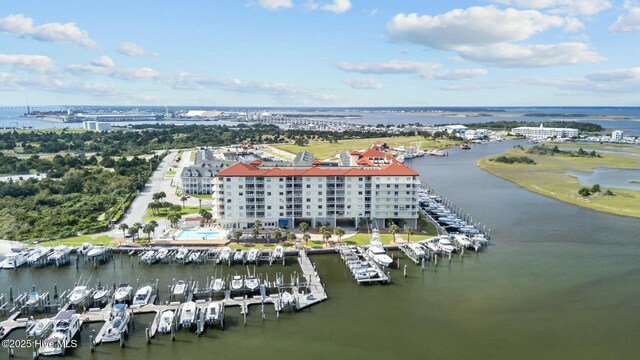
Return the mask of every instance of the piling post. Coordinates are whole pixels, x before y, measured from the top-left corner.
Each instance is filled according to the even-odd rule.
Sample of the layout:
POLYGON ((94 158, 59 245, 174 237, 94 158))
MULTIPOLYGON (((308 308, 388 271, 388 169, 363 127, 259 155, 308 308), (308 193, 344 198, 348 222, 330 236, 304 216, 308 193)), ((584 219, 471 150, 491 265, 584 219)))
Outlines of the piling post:
POLYGON ((448 261, 451 262, 451 256, 452 252, 449 252, 448 255, 448 261))
POLYGON ((434 265, 437 266, 438 262, 438 254, 436 254, 438 253, 434 254, 434 265))
POLYGON ((8 350, 8 352, 9 358, 13 358, 14 356, 14 352, 13 348, 9 347, 8 350))
POLYGON ((13 303, 13 288, 11 285, 9 288, 9 302, 12 303, 13 303))
POLYGON ((404 267, 403 272, 404 277, 407 277, 407 266, 405 263, 404 267))
POLYGON ((176 339, 176 326, 174 321, 171 326, 171 337, 172 341, 175 341, 176 339))
POLYGON ((125 346, 124 334, 121 334, 119 342, 120 343, 120 347, 122 348, 126 347, 125 346))
POLYGON ((421 261, 421 269, 424 270, 424 258, 422 258, 421 261))
POLYGON ((149 327, 145 328, 145 339, 147 344, 151 344, 150 343, 149 328, 147 328, 149 327))
POLYGON ((95 352, 95 349, 94 336, 92 335, 91 334, 89 339, 90 341, 90 350, 92 353, 95 352))
POLYGON ((391 273, 388 271, 387 273, 388 283, 391 283, 391 273))

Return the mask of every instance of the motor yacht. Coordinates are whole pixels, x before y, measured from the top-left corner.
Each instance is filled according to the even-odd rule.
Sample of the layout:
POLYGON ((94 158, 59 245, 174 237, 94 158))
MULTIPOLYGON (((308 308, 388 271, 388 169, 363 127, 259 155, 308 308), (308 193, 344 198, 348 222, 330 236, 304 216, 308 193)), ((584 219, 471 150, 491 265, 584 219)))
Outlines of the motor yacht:
POLYGON ((105 332, 103 333, 102 342, 115 342, 120 341, 120 339, 128 330, 128 325, 130 318, 129 312, 127 310, 127 304, 114 304, 111 311, 110 317, 110 321, 107 327, 105 332))
POLYGON ((214 292, 220 292, 224 290, 225 286, 225 282, 223 278, 216 278, 213 282, 212 288, 214 292))
POLYGON ((235 251, 233 255, 233 261, 236 262, 243 262, 245 253, 245 251, 241 249, 239 249, 235 251))
POLYGON ((37 353, 44 356, 59 355, 64 355, 67 347, 74 347, 72 341, 79 332, 82 324, 81 316, 70 310, 66 310, 58 313, 54 319, 54 327, 52 332, 42 343, 37 353))
POLYGON ((53 329, 53 321, 50 319, 40 319, 35 322, 28 327, 27 332, 27 336, 34 338, 41 338, 48 335, 49 330, 53 329))
POLYGON ((106 287, 102 286, 97 288, 93 295, 93 300, 94 306, 101 306, 105 305, 108 301, 111 295, 111 290, 106 287))
POLYGON ((195 302, 191 301, 183 304, 180 308, 180 315, 179 322, 181 327, 189 327, 195 323, 196 315, 196 306, 195 302))
POLYGON ((372 235, 369 247, 367 253, 376 263, 384 267, 388 267, 393 261, 387 254, 382 244, 378 230, 374 229, 372 232, 372 235))
POLYGON ((276 246, 274 250, 273 255, 276 260, 282 259, 284 256, 284 249, 282 246, 278 245, 279 246, 276 246))
POLYGON ((243 280, 242 276, 238 275, 234 275, 231 281, 231 290, 238 291, 236 290, 241 290, 243 287, 243 280))
POLYGON ((97 245, 90 249, 86 254, 87 258, 91 259, 99 257, 103 255, 108 251, 108 247, 103 244, 97 244, 97 245))
POLYGON ((252 263, 254 263, 258 261, 260 254, 259 250, 253 248, 249 250, 247 254, 247 262, 252 263))
POLYGON ((250 276, 245 279, 244 284, 246 289, 253 292, 253 291, 257 291, 259 287, 259 279, 254 276, 250 276))
POLYGON ((137 290, 134 296, 133 300, 132 305, 139 306, 143 306, 148 304, 150 300, 152 295, 153 289, 150 285, 146 285, 137 290))
POLYGON ((162 334, 167 334, 171 332, 171 328, 174 320, 174 312, 170 310, 165 310, 161 315, 160 320, 158 326, 158 331, 162 334))
POLYGON ((177 252, 175 256, 175 260, 179 262, 181 262, 185 261, 188 255, 189 251, 189 249, 185 248, 180 248, 177 252))
POLYGON ((221 320, 221 315, 223 311, 223 307, 221 303, 219 302, 212 302, 207 305, 207 306, 205 310, 205 323, 209 325, 213 325, 217 323, 221 320))
POLYGON ((91 289, 90 289, 86 286, 76 286, 73 290, 69 296, 69 302, 74 305, 82 305, 86 303, 89 298, 91 294, 91 289))
POLYGON ((231 254, 231 249, 228 247, 224 247, 221 251, 218 257, 219 262, 227 262, 230 260, 231 254))
POLYGON ((133 289, 132 287, 127 284, 121 284, 116 290, 114 294, 114 301, 117 303, 127 302, 131 300, 131 296, 133 289))

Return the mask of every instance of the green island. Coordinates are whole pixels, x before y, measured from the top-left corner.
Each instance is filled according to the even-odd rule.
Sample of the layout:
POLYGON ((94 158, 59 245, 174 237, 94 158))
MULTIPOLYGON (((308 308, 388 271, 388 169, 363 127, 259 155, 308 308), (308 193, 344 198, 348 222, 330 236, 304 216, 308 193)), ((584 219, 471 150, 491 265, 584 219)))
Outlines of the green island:
MULTIPOLYGON (((540 126, 540 121, 535 122, 531 121, 526 122, 522 121, 501 120, 499 121, 493 121, 478 123, 469 123, 464 125, 470 128, 480 128, 498 131, 502 130, 507 131, 517 127, 536 127, 540 126)), ((595 133, 605 131, 605 128, 600 125, 582 121, 543 121, 545 127, 575 128, 583 132, 595 133)))
POLYGON ((605 150, 605 145, 590 144, 589 151, 585 151, 582 144, 566 144, 562 147, 575 147, 577 150, 558 150, 557 147, 540 145, 530 149, 525 149, 519 146, 497 156, 486 157, 476 163, 479 167, 488 172, 499 177, 512 182, 530 191, 566 202, 598 211, 633 217, 640 217, 640 191, 625 189, 606 189, 596 186, 588 188, 581 185, 576 177, 569 175, 573 171, 593 171, 593 169, 603 167, 625 169, 640 169, 640 159, 631 151, 625 151, 623 147, 616 153, 600 153, 596 150, 605 150), (512 158, 525 157, 530 159, 536 164, 523 162, 505 162, 495 161, 501 157, 512 158))

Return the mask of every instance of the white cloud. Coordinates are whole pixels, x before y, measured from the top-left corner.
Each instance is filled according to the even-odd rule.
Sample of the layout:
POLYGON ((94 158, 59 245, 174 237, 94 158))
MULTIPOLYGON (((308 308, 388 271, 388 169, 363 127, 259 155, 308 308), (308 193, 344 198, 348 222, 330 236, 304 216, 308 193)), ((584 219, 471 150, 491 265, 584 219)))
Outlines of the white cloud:
POLYGON ((294 7, 293 6, 293 4, 291 0, 259 0, 258 3, 260 7, 269 9, 274 10, 282 8, 285 9, 294 7))
POLYGON ((0 65, 5 65, 38 73, 51 73, 55 71, 55 66, 53 60, 47 56, 39 55, 10 54, 9 54, 0 54, 0 65))
POLYGON ((615 69, 593 73, 582 77, 543 79, 531 79, 527 80, 526 85, 532 85, 548 87, 559 89, 577 94, 590 94, 600 96, 617 96, 624 94, 640 93, 640 67, 615 69))
POLYGON ((610 26, 609 31, 616 33, 623 32, 640 32, 640 7, 631 7, 627 13, 623 15, 618 16, 616 22, 610 26))
POLYGON ((587 45, 583 43, 564 43, 548 45, 528 45, 508 44, 504 43, 480 47, 465 47, 458 49, 460 56, 468 60, 495 66, 504 67, 541 67, 559 65, 589 63, 596 63, 606 59, 594 51, 587 45))
POLYGON ((612 7, 612 4, 610 0, 494 0, 494 2, 504 4, 511 5, 523 8, 536 9, 543 9, 552 13, 576 15, 584 15, 591 16, 603 11, 612 7))
POLYGON ((377 89, 381 89, 384 87, 378 81, 373 78, 356 78, 352 79, 346 79, 341 82, 349 86, 354 89, 363 89, 368 90, 377 89))
POLYGON ((476 77, 486 75, 487 71, 483 69, 469 69, 443 70, 441 64, 421 62, 416 61, 392 60, 387 62, 375 63, 349 63, 343 62, 336 65, 339 69, 348 72, 367 74, 409 74, 416 75, 424 79, 447 80, 454 80, 467 79, 476 77))
POLYGON ((65 43, 79 45, 88 48, 96 48, 97 44, 94 40, 90 39, 87 32, 79 28, 73 23, 68 23, 64 24, 58 23, 48 23, 37 26, 34 26, 33 19, 25 17, 23 14, 13 14, 0 19, 0 31, 11 34, 15 36, 26 37, 31 37, 39 41, 55 43, 65 43))
POLYGON ((611 82, 631 82, 640 85, 640 67, 636 67, 632 68, 628 68, 611 70, 599 72, 592 74, 586 76, 586 78, 592 81, 611 82))
POLYGON ((66 70, 71 73, 78 76, 84 76, 92 74, 97 75, 104 75, 123 80, 153 80, 161 77, 161 73, 153 69, 144 67, 142 68, 126 68, 108 67, 92 65, 82 65, 74 64, 66 67, 66 70))
POLYGON ((401 41, 419 44, 438 49, 454 49, 460 46, 479 46, 503 42, 520 41, 525 40, 536 34, 552 28, 560 28, 567 24, 566 19, 556 16, 546 15, 534 10, 521 10, 509 9, 501 10, 493 6, 486 7, 472 7, 466 10, 456 9, 441 15, 435 16, 400 13, 394 16, 387 27, 389 35, 394 39, 401 41))
POLYGON ((114 67, 114 63, 112 59, 109 57, 105 55, 91 61, 91 64, 95 66, 103 67, 108 68, 114 67))
POLYGON ((466 10, 458 9, 436 16, 409 14, 398 14, 392 18, 387 27, 389 35, 395 40, 423 45, 434 49, 454 51, 461 58, 495 66, 514 67, 532 67, 597 62, 604 59, 585 43, 533 44, 519 44, 535 35, 554 28, 562 29, 566 31, 575 31, 584 25, 576 18, 547 15, 535 10, 498 9, 494 5, 486 7, 472 7, 466 10))
MULTIPOLYGON (((328 3, 318 3, 313 0, 308 0, 306 6, 309 10, 316 10, 321 9, 319 10, 329 11, 338 14, 344 13, 350 10, 352 7, 350 0, 333 0, 328 3)), ((372 16, 376 14, 378 10, 374 9, 370 14, 372 16)))
POLYGON ((136 44, 128 42, 124 42, 119 45, 118 50, 121 54, 128 56, 136 57, 149 56, 157 56, 157 53, 151 53, 144 48, 143 46, 136 44))

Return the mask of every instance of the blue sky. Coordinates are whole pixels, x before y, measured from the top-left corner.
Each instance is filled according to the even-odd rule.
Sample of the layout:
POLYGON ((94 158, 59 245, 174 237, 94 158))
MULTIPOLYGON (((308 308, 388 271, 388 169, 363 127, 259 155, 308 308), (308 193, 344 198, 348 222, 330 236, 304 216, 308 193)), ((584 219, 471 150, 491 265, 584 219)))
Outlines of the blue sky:
POLYGON ((254 106, 480 106, 603 105, 638 106, 640 91, 640 0, 469 0, 465 1, 405 0, 341 0, 89 1, 3 1, 0 11, 0 104, 70 104, 254 106))

